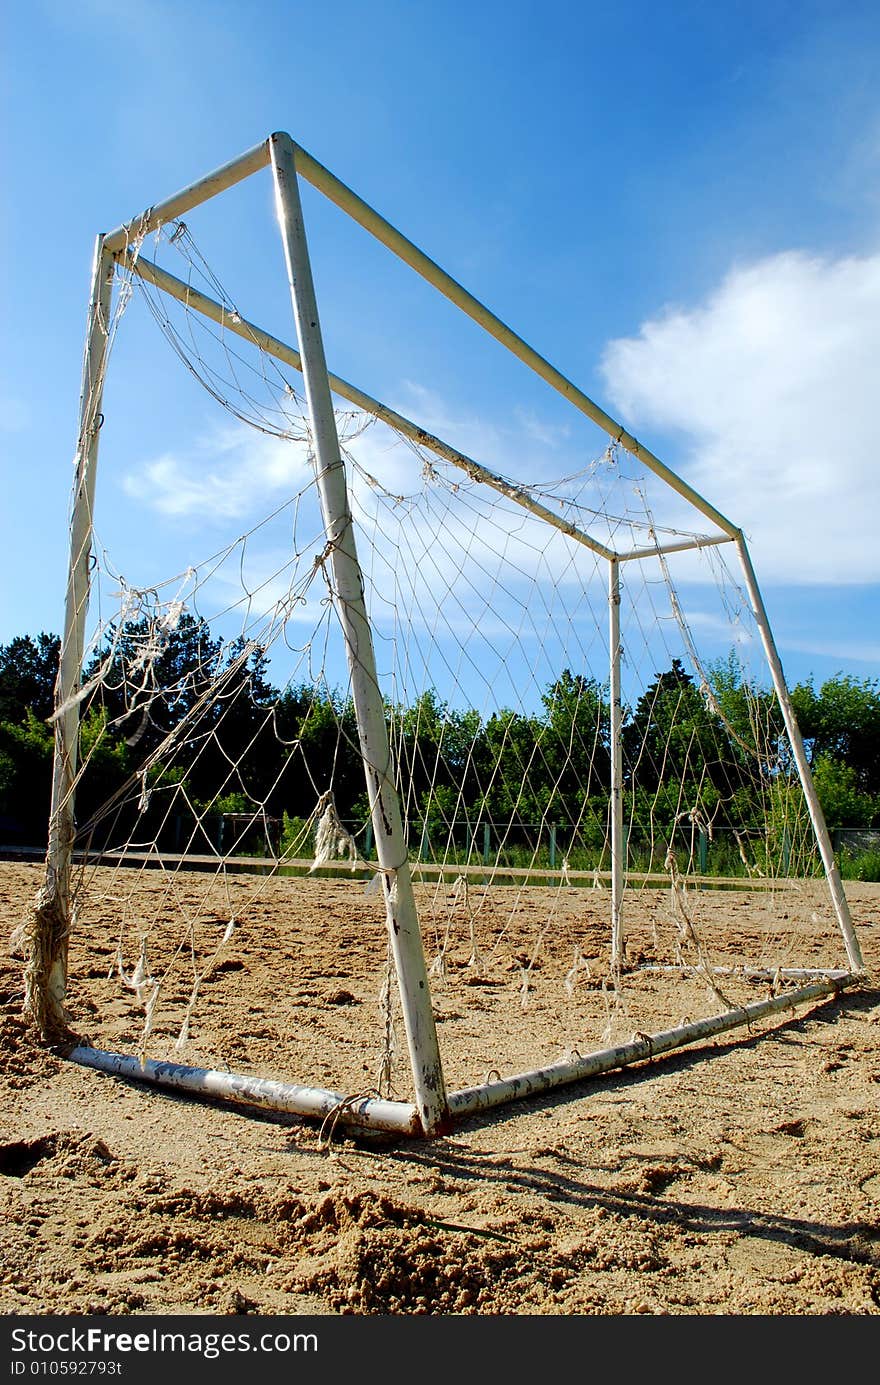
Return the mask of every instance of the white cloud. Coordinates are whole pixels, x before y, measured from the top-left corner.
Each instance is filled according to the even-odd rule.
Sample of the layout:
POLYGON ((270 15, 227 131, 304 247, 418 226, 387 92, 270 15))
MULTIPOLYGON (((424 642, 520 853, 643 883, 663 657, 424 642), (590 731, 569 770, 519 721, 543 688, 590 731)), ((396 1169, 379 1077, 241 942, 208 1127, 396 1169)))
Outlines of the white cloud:
MULTIPOLYGON (((327 587, 318 573, 310 577, 310 565, 306 562, 294 563, 289 556, 276 550, 248 552, 247 566, 232 561, 211 574, 210 599, 215 607, 227 614, 236 613, 242 618, 243 626, 252 637, 265 639, 265 631, 275 628, 280 618, 286 623, 316 630, 326 619, 327 587)), ((205 607, 205 597, 200 597, 201 603, 205 607)))
POLYGON ((703 610, 698 608, 688 608, 686 618, 688 627, 693 631, 699 631, 701 636, 716 637, 728 648, 734 645, 745 646, 755 644, 756 634, 750 622, 748 627, 743 623, 720 612, 703 610))
POLYGON ((501 467, 506 458, 509 464, 511 447, 507 431, 504 427, 477 415, 451 412, 447 404, 437 392, 411 380, 405 380, 401 389, 402 401, 396 405, 402 414, 467 456, 491 468, 501 467))
POLYGON ((789 251, 731 271, 714 293, 696 308, 671 310, 643 325, 637 337, 610 342, 601 364, 612 402, 629 428, 650 446, 646 430, 653 427, 680 433, 685 441, 686 464, 678 468, 705 497, 746 532, 761 580, 845 583, 880 581, 880 544, 876 533, 880 509, 880 431, 875 404, 877 363, 880 359, 880 255, 834 260, 789 251))
POLYGON ((400 397, 395 406, 401 414, 484 467, 507 476, 554 478, 559 475, 560 465, 567 466, 579 455, 571 446, 572 428, 569 424, 553 421, 517 404, 507 413, 493 419, 486 414, 451 410, 447 402, 435 391, 411 380, 404 380, 400 388, 400 397))
POLYGON ((517 406, 514 410, 514 419, 528 438, 549 449, 555 449, 565 444, 571 436, 571 429, 568 425, 550 424, 540 418, 532 411, 517 406))
POLYGON ((876 667, 880 662, 880 642, 844 638, 833 641, 826 641, 798 638, 796 635, 788 640, 789 646, 804 654, 850 660, 856 663, 862 663, 876 667))
POLYGON ((144 463, 139 470, 124 475, 123 484, 126 493, 161 514, 175 518, 195 517, 205 524, 264 513, 277 498, 295 493, 312 478, 305 444, 257 432, 242 425, 217 430, 197 442, 187 453, 165 453, 144 463))

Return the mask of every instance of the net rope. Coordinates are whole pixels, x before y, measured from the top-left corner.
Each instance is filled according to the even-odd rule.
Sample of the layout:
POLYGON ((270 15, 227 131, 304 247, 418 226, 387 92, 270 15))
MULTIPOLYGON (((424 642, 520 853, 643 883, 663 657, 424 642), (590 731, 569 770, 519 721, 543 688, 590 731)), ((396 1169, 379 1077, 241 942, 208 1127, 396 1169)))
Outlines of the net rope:
MULTIPOLYGON (((773 695, 747 662, 760 651, 749 604, 717 546, 664 555, 662 546, 708 537, 656 516, 656 488, 626 451, 608 440, 560 477, 508 483, 607 548, 655 552, 621 564, 625 905, 638 919, 625 927, 625 958, 609 957, 608 888, 611 880, 609 624, 607 563, 598 553, 422 445, 357 411, 339 409, 337 419, 391 750, 435 1005, 452 1045, 452 1079, 473 1080, 476 1044, 480 1069, 516 1070, 529 1054, 529 1016, 538 1017, 564 1053, 648 1029, 660 1003, 667 1018, 743 1003, 731 976, 764 966, 778 979, 786 966, 835 965, 840 958, 817 883, 817 855, 773 695), (718 928, 718 896, 731 887, 755 892, 742 926, 718 928), (676 972, 662 1001, 654 993, 663 968, 676 972), (699 653, 707 633, 714 655, 699 653)), ((349 931, 356 987, 338 987, 341 1008, 372 986, 373 1044, 375 1092, 395 1091, 404 1044, 381 918, 382 873, 378 871, 351 689, 338 623, 331 558, 311 463, 311 434, 298 384, 266 353, 150 287, 130 263, 122 269, 115 324, 136 294, 191 378, 237 421, 298 451, 307 480, 259 519, 167 577, 126 581, 111 557, 113 536, 93 536, 93 618, 81 685, 56 716, 79 712, 77 912, 116 918, 110 973, 140 1009, 139 1056, 172 1043, 178 1053, 219 1042, 199 1022, 244 930, 250 939, 281 886, 290 909, 331 873, 358 891, 357 917, 375 921, 349 931)), ((209 289, 231 317, 241 315, 182 222, 156 236, 157 253, 183 257, 185 282, 209 289)), ((348 1056, 340 1091, 362 1092, 364 1064, 348 1056)), ((301 1043, 290 1009, 272 1023, 277 1042, 301 1043)))

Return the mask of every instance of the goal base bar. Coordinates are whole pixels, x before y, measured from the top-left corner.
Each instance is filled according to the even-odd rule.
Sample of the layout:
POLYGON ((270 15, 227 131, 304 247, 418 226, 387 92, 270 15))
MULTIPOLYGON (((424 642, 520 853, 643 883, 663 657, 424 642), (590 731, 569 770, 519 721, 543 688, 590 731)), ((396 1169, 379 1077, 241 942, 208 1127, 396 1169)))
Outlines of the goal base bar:
POLYGON ((148 1083, 207 1098, 225 1100, 258 1108, 414 1136, 422 1135, 422 1127, 414 1104, 346 1094, 325 1089, 202 1068, 114 1053, 86 1046, 77 1046, 67 1056, 70 1061, 129 1080, 148 1083))
POLYGON ((455 1119, 516 1100, 534 1096, 557 1087, 651 1060, 676 1049, 753 1023, 772 1015, 791 1010, 796 1006, 835 996, 844 988, 860 985, 864 980, 864 973, 844 973, 834 978, 829 977, 775 996, 654 1034, 638 1034, 628 1043, 583 1056, 576 1054, 540 1069, 456 1092, 449 1096, 450 1116, 455 1119))
MULTIPOLYGON (((415 1104, 351 1094, 220 1071, 113 1053, 80 1044, 68 1053, 69 1061, 129 1080, 148 1083, 212 1099, 323 1120, 335 1124, 414 1137, 425 1135, 415 1104)), ((674 1050, 815 1001, 833 997, 846 988, 861 985, 865 974, 840 973, 781 994, 663 1032, 636 1035, 631 1042, 582 1056, 576 1054, 542 1068, 454 1092, 447 1097, 451 1121, 533 1096, 553 1089, 653 1059, 674 1050)))

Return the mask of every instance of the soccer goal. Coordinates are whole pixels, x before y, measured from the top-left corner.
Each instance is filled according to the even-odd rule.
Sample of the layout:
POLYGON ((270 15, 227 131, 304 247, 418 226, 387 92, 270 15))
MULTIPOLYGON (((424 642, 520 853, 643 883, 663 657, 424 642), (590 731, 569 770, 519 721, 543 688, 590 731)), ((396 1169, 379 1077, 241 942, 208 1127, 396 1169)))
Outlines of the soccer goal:
POLYGON ((56 751, 45 879, 23 933, 27 1014, 46 1039, 67 1039, 72 1060, 106 1072, 343 1124, 430 1137, 471 1114, 746 1028, 754 1031, 861 981, 863 959, 743 532, 291 138, 281 133, 97 240, 84 362, 65 615, 54 721, 56 751), (548 447, 535 426, 495 437, 489 458, 329 370, 303 217, 302 179, 483 330, 483 342, 570 409, 563 448, 548 447), (198 215, 264 169, 274 181, 280 289, 286 267, 297 345, 256 324, 202 246, 198 215), (167 365, 135 402, 151 463, 135 475, 114 429, 129 407, 108 370, 132 330, 167 365), (223 419, 188 471, 155 429, 177 427, 176 390, 187 388, 223 419), (86 1042, 72 1018, 78 966, 105 979, 86 1042), (130 506, 116 533, 104 528, 101 494, 112 483, 116 514, 130 506))

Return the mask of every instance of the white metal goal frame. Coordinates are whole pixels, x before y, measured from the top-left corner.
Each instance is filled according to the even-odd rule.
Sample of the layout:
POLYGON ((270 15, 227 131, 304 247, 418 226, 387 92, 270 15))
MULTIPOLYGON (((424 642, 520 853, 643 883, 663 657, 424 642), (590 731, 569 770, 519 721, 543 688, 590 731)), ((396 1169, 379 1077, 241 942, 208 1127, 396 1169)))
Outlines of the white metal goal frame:
POLYGON ((109 233, 97 236, 85 347, 70 542, 70 558, 56 703, 56 739, 46 872, 27 971, 26 1009, 45 1034, 64 1032, 65 1018, 79 715, 77 693, 82 677, 96 475, 113 281, 117 264, 303 374, 316 477, 330 554, 334 605, 341 625, 351 681, 390 942, 398 985, 414 1093, 412 1102, 388 1100, 144 1059, 78 1045, 68 1052, 74 1061, 103 1071, 232 1101, 410 1135, 435 1136, 469 1114, 635 1063, 829 996, 859 982, 865 973, 862 955, 769 622, 743 532, 495 315, 284 132, 276 132, 252 149, 109 233), (818 847, 850 969, 802 973, 794 990, 584 1056, 572 1055, 549 1065, 450 1093, 446 1088, 392 761, 332 399, 334 393, 554 525, 607 562, 611 725, 611 959, 619 964, 625 947, 621 903, 625 879, 621 723, 620 569, 627 562, 715 544, 731 544, 736 549, 818 847), (694 508, 714 529, 709 535, 617 551, 540 503, 535 497, 329 371, 326 363, 299 191, 302 177, 421 276, 694 508), (144 237, 266 167, 271 169, 298 341, 297 350, 165 271, 139 252, 144 237))

